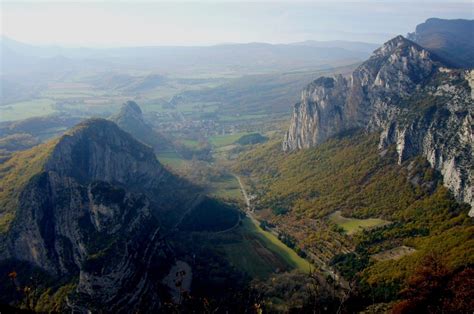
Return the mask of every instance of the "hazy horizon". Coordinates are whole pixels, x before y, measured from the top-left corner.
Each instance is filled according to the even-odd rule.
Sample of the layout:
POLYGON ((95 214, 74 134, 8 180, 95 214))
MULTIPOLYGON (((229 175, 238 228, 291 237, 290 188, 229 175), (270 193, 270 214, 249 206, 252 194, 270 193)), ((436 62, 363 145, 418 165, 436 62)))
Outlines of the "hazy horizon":
MULTIPOLYGON (((176 44, 159 44, 161 43, 153 44, 129 45, 131 46, 123 45, 102 46, 86 45, 75 45, 48 43, 38 43, 22 41, 5 35, 0 35, 0 40, 6 40, 41 48, 55 48, 88 49, 110 49, 133 48, 160 47, 181 48, 190 47, 188 48, 197 47, 209 47, 231 45, 250 45, 254 44, 271 45, 286 45, 299 44, 307 42, 323 43, 338 42, 356 43, 378 45, 384 44, 381 42, 373 42, 353 40, 333 39, 335 40, 317 40, 309 39, 300 41, 296 41, 276 43, 262 41, 242 42, 220 42, 216 43, 176 44)), ((391 37, 386 40, 392 39, 391 37)), ((406 34, 400 34, 404 36, 406 34)))
POLYGON ((144 46, 209 46, 213 45, 254 43, 285 44, 311 40, 318 41, 332 41, 336 40, 381 43, 399 34, 403 35, 414 30, 416 25, 432 17, 452 19, 456 18, 473 19, 473 4, 468 1, 424 1, 406 2, 383 1, 345 2, 340 1, 290 2, 261 1, 257 2, 183 2, 179 1, 175 3, 165 2, 116 3, 106 2, 61 3, 57 2, 2 2, 2 25, 0 35, 16 41, 36 45, 49 46, 102 48, 144 46))

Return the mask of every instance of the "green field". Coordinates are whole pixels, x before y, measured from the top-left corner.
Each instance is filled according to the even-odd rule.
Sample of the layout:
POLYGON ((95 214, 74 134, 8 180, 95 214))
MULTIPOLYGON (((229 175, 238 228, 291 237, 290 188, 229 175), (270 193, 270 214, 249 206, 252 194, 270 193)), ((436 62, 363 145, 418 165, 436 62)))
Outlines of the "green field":
POLYGON ((347 218, 342 216, 340 211, 337 211, 330 215, 330 220, 335 223, 340 227, 343 228, 348 235, 351 235, 361 231, 364 229, 385 225, 390 223, 389 221, 381 219, 375 218, 361 219, 351 218, 347 218))
POLYGON ((310 263, 298 256, 293 250, 289 248, 280 241, 272 234, 263 230, 258 226, 249 218, 245 217, 242 221, 242 228, 239 229, 242 239, 236 242, 226 243, 222 247, 230 263, 239 269, 256 278, 265 279, 275 272, 287 271, 298 269, 303 272, 310 272, 310 263))
POLYGON ((163 164, 171 168, 176 170, 181 168, 186 164, 186 160, 184 159, 180 156, 174 151, 168 151, 166 152, 161 152, 156 155, 158 160, 163 164))
POLYGON ((65 88, 63 89, 49 89, 41 93, 41 96, 45 98, 56 99, 60 99, 79 98, 83 99, 84 98, 91 98, 103 96, 115 96, 115 94, 106 93, 105 91, 97 90, 93 89, 91 88, 77 89, 69 89, 65 88))
POLYGON ((53 106, 55 102, 53 100, 44 98, 36 99, 9 104, 4 106, 0 106, 0 121, 9 121, 20 120, 30 118, 36 116, 44 116, 55 112, 53 106))
POLYGON ((295 251, 287 246, 282 242, 274 235, 268 231, 264 231, 256 222, 250 219, 244 220, 243 226, 248 232, 252 233, 265 243, 265 246, 280 256, 290 265, 294 268, 307 273, 311 270, 311 265, 308 261, 297 255, 295 251))
POLYGON ((239 121, 255 119, 260 119, 267 118, 268 116, 268 114, 246 114, 244 115, 219 115, 219 120, 221 121, 225 121, 229 122, 234 121, 239 121))
POLYGON ((218 180, 211 182, 211 191, 210 195, 215 197, 222 198, 226 198, 239 200, 243 199, 239 184, 234 176, 229 175, 223 177, 218 180))
POLYGON ((185 140, 181 140, 181 143, 186 146, 190 148, 198 148, 200 143, 199 142, 199 141, 187 139, 183 139, 185 140))
POLYGON ((209 140, 212 145, 216 147, 220 147, 225 146, 232 144, 236 141, 242 136, 248 134, 247 132, 241 132, 239 133, 222 135, 218 135, 210 137, 209 140))

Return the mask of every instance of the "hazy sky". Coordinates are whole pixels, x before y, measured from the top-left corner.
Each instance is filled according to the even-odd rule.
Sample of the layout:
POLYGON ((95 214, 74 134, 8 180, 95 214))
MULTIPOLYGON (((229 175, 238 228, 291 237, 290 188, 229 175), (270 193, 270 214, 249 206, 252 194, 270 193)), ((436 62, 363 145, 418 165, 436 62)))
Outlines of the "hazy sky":
POLYGON ((232 42, 259 42, 282 43, 309 40, 354 40, 380 43, 397 34, 405 34, 410 31, 414 30, 415 26, 430 17, 451 18, 473 18, 474 8, 472 1, 397 1, 393 0, 363 1, 296 1, 276 2, 267 0, 256 2, 205 1, 143 2, 92 1, 28 2, 23 1, 11 2, 1 1, 1 35, 25 42, 39 44, 56 44, 72 46, 124 46, 147 45, 203 45, 232 42))

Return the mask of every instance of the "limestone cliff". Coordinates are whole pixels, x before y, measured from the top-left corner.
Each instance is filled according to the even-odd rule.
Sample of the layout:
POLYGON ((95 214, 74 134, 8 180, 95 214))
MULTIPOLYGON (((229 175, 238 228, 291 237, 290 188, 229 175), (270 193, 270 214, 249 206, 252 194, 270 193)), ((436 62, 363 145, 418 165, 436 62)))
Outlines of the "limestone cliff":
POLYGON ((421 154, 426 157, 432 166, 440 171, 444 177, 444 184, 451 189, 457 198, 473 205, 472 188, 472 152, 473 140, 472 133, 473 97, 472 93, 473 71, 449 69, 435 56, 420 46, 402 37, 398 36, 377 49, 371 57, 354 71, 350 77, 319 78, 308 86, 302 93, 301 101, 294 106, 290 127, 283 142, 283 150, 290 151, 315 146, 332 136, 356 128, 363 128, 370 132, 381 132, 379 149, 383 152, 389 145, 396 144, 400 163, 410 157, 421 154))

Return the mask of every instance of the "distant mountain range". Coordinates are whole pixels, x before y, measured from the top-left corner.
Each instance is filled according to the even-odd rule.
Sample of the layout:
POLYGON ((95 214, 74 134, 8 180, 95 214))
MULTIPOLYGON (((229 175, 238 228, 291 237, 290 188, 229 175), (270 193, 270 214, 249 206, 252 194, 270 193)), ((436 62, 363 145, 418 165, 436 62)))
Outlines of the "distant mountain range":
POLYGON ((423 23, 418 25, 414 33, 409 33, 407 37, 442 58, 444 62, 454 67, 469 68, 474 68, 474 20, 465 20, 461 19, 453 20, 446 20, 435 18, 430 18, 423 23))
POLYGON ((179 52, 176 57, 182 57, 191 52, 199 52, 204 53, 212 51, 218 51, 225 52, 232 48, 237 51, 252 50, 264 50, 281 49, 293 47, 333 48, 356 52, 369 53, 377 48, 378 44, 362 42, 337 40, 331 41, 319 41, 311 40, 300 42, 281 44, 272 44, 259 42, 245 43, 229 43, 204 46, 147 46, 127 47, 105 48, 95 48, 85 47, 77 48, 46 45, 33 45, 17 41, 7 37, 1 37, 0 42, 2 48, 6 48, 10 51, 25 56, 44 58, 49 58, 61 56, 68 58, 80 58, 115 57, 126 57, 149 56, 156 53, 161 54, 169 53, 173 51, 179 52))
POLYGON ((66 48, 51 46, 34 46, 3 37, 0 42, 1 48, 1 57, 4 62, 2 72, 17 71, 27 66, 44 67, 59 63, 71 67, 77 66, 85 61, 100 61, 109 68, 119 65, 133 66, 144 69, 173 71, 177 68, 188 68, 192 69, 209 68, 216 70, 239 70, 243 69, 265 71, 313 66, 333 62, 337 60, 356 61, 364 59, 378 45, 367 43, 343 41, 334 41, 320 42, 312 41, 290 44, 249 43, 245 44, 226 44, 211 46, 161 46, 139 47, 107 48, 102 49, 94 48, 66 48))

